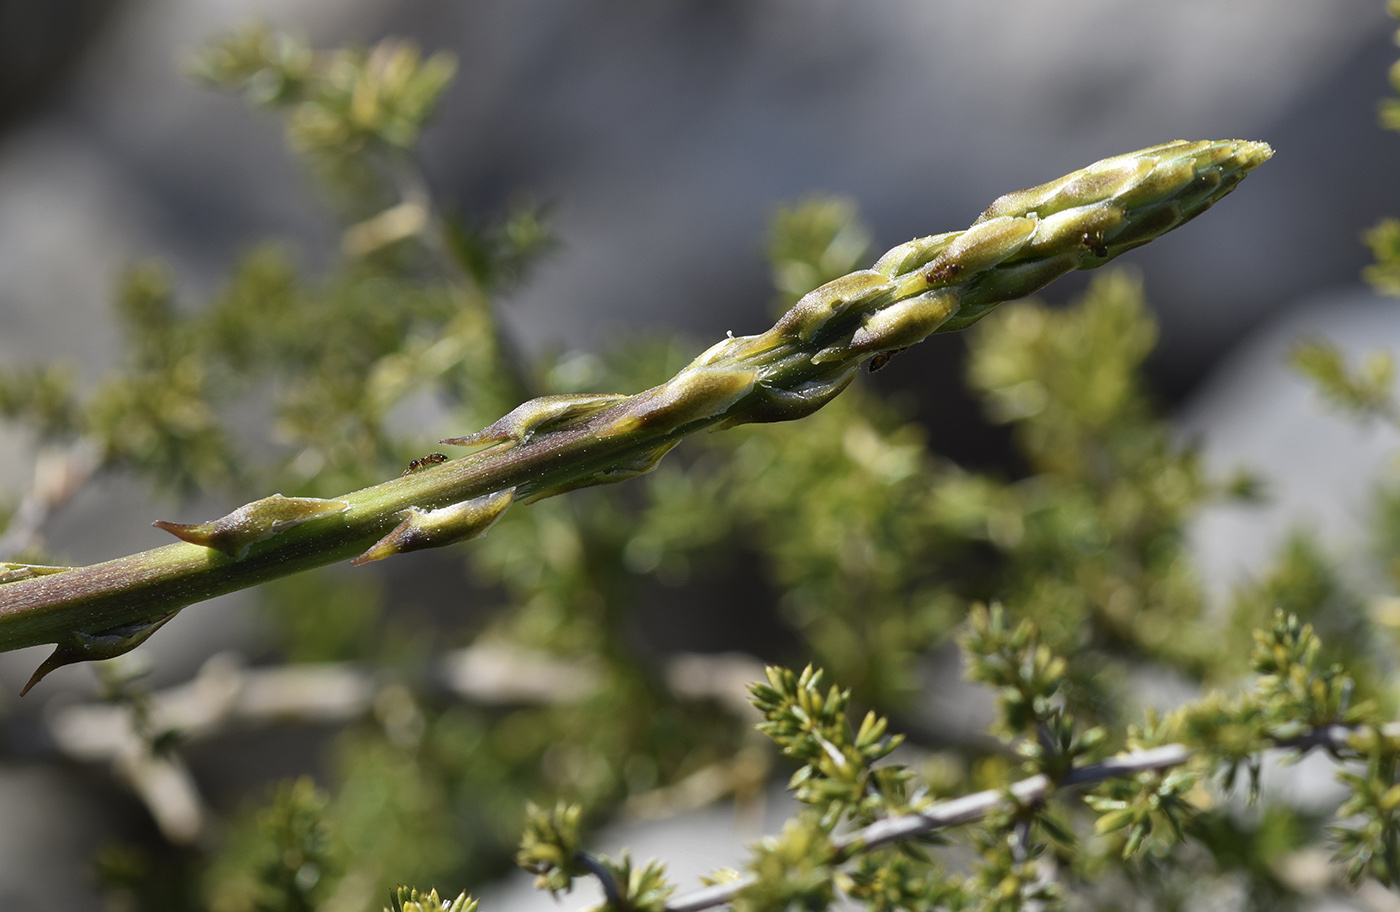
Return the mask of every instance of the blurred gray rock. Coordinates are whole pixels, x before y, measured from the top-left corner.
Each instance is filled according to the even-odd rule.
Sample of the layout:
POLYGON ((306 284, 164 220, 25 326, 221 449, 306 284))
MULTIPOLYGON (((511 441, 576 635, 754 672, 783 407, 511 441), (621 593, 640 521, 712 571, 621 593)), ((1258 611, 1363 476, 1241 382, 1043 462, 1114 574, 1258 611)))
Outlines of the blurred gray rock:
POLYGON ((1218 595, 1265 572, 1278 547, 1295 531, 1306 531, 1334 557, 1368 556, 1375 490, 1384 479, 1394 483, 1400 448, 1400 431, 1377 422, 1363 424, 1327 405, 1312 385, 1287 365, 1288 353, 1300 340, 1320 337, 1334 342, 1354 363, 1373 350, 1400 351, 1400 303, 1357 286, 1310 299, 1251 337, 1225 360, 1184 411, 1178 424, 1185 436, 1199 440, 1206 468, 1223 477, 1242 467, 1262 476, 1268 500, 1263 506, 1237 505, 1211 507, 1195 522, 1192 537, 1195 559, 1208 586, 1218 595))
POLYGON ((0 806, 5 810, 0 832, 0 912, 18 912, 42 908, 99 909, 91 880, 91 860, 102 842, 113 837, 117 829, 112 814, 59 770, 0 765, 0 806))

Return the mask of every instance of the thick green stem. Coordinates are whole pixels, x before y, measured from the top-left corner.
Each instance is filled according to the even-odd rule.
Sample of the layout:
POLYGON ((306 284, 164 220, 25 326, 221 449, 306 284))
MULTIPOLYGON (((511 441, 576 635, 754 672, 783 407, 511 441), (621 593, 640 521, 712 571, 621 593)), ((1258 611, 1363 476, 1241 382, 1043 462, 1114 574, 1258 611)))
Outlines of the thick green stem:
MULTIPOLYGON (((427 468, 339 498, 349 509, 300 524, 250 545, 244 555, 238 558, 211 547, 184 541, 111 561, 5 584, 0 590, 0 647, 11 649, 58 641, 71 630, 100 631, 164 614, 198 601, 361 554, 401 523, 405 510, 443 507, 514 486, 517 498, 527 498, 626 462, 632 453, 647 450, 634 439, 589 439, 585 425, 427 468)), ((667 436, 679 440, 683 432, 667 436)))
POLYGON ((1246 173, 1272 155, 1267 145, 1243 141, 1171 143, 1103 161, 1054 182, 999 198, 968 230, 916 239, 891 250, 870 269, 849 274, 807 294, 765 334, 721 340, 668 382, 636 395, 549 396, 529 401, 481 432, 445 442, 487 449, 331 500, 274 496, 251 503, 216 521, 199 525, 158 524, 185 541, 102 564, 41 575, 0 567, 0 603, 0 650, 57 642, 59 648, 35 677, 68 662, 111 657, 135 646, 177 610, 194 602, 357 555, 356 564, 481 535, 511 504, 646 473, 681 438, 707 427, 796 419, 811 414, 841 392, 865 358, 897 352, 936 332, 965 328, 1002 301, 1025 296, 1071 269, 1094 268, 1194 217, 1225 195, 1246 173))

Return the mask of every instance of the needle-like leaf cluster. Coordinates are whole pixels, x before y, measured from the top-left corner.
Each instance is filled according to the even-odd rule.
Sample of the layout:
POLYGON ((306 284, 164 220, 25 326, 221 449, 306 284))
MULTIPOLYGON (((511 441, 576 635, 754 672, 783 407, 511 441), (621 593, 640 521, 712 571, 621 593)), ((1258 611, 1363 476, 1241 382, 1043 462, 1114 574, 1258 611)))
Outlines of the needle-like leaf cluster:
POLYGON ((390 893, 390 906, 386 912, 476 912, 478 901, 463 893, 451 900, 443 900, 434 888, 425 893, 409 886, 400 886, 390 893))
POLYGON ((803 763, 788 783, 798 800, 819 808, 821 825, 828 831, 845 816, 853 822, 866 822, 903 804, 909 773, 899 766, 875 767, 876 763, 889 755, 903 740, 903 736, 888 736, 888 720, 869 710, 855 731, 846 717, 851 694, 832 686, 823 693, 822 672, 809 666, 800 674, 774 667, 767 668, 767 682, 751 685, 752 702, 765 719, 757 728, 776 742, 784 755, 803 763))

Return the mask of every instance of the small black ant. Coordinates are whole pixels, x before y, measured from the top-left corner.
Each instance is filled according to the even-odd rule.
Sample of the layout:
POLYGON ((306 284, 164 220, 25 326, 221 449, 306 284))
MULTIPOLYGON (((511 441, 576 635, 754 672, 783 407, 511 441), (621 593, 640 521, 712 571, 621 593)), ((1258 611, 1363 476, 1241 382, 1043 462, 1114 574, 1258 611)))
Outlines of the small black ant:
POLYGON ((447 461, 448 457, 444 454, 440 453, 431 453, 423 457, 413 459, 403 473, 405 476, 427 467, 440 464, 447 461))

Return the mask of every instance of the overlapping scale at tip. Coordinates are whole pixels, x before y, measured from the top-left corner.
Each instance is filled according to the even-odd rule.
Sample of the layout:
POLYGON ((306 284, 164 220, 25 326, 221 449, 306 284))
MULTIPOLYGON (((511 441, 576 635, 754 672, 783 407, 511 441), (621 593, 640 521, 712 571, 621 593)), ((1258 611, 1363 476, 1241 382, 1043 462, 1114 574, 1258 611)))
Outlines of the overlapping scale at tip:
MULTIPOLYGON (((838 297, 845 312, 859 315, 859 323, 846 338, 827 339, 810 358, 812 365, 838 365, 853 357, 905 347, 932 333, 954 331, 970 326, 1002 301, 1029 295, 1069 270, 1093 268, 1186 222, 1225 196, 1248 172, 1273 156, 1266 143, 1241 140, 1166 143, 1103 160, 1045 184, 999 197, 968 230, 912 240, 889 251, 864 276, 888 276, 892 283, 870 298, 840 296, 841 280, 810 293, 808 306, 795 308, 778 324, 781 329, 811 321, 812 303, 838 297), (927 299, 932 289, 942 293, 927 299)), ((811 339, 811 334, 795 333, 794 338, 811 339)))
POLYGON ((575 419, 586 417, 600 412, 627 397, 615 394, 565 394, 540 397, 527 401, 484 429, 470 435, 440 440, 442 444, 468 447, 507 441, 515 443, 523 442, 536 433, 575 419))
POLYGON ((455 543, 483 535, 505 512, 515 500, 515 487, 502 490, 433 510, 411 507, 405 511, 399 524, 363 553, 350 562, 356 566, 380 560, 398 554, 455 543))
POLYGON ((1212 173, 1223 183, 1232 175, 1242 175, 1271 157, 1272 149, 1265 143, 1241 140, 1217 141, 1176 141, 1109 158, 1050 182, 999 197, 979 218, 979 222, 1006 216, 1021 216, 1034 213, 1043 218, 1064 210, 1112 199, 1127 210, 1148 204, 1187 188, 1192 181, 1212 173))

